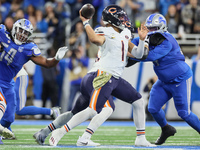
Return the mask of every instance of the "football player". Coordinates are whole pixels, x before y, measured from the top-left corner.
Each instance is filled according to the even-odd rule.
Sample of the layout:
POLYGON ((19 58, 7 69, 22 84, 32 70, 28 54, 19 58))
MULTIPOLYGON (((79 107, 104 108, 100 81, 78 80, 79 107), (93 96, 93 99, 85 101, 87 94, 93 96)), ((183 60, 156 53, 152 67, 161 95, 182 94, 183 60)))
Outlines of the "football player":
POLYGON ((119 6, 115 5, 110 5, 104 9, 102 14, 104 23, 106 24, 106 27, 98 27, 95 32, 91 27, 88 22, 89 20, 81 16, 81 9, 80 12, 80 17, 83 22, 85 29, 90 41, 96 45, 100 46, 101 56, 98 62, 99 64, 94 72, 88 73, 83 79, 81 85, 81 90, 82 96, 86 99, 90 99, 89 107, 78 113, 72 117, 68 123, 59 129, 55 130, 55 126, 50 126, 51 130, 53 130, 52 135, 49 140, 50 145, 56 146, 62 137, 73 128, 81 123, 86 120, 93 117, 92 121, 86 130, 88 132, 84 135, 78 140, 77 145, 81 146, 79 141, 88 146, 95 146, 100 145, 91 141, 90 138, 99 125, 103 123, 112 112, 114 108, 114 104, 112 99, 111 94, 116 97, 122 99, 127 102, 133 105, 134 110, 134 119, 137 126, 138 135, 135 142, 139 145, 144 146, 141 141, 144 140, 146 146, 151 146, 151 144, 146 140, 145 135, 145 114, 143 104, 143 100, 141 96, 128 82, 121 78, 122 73, 126 64, 126 58, 128 51, 136 58, 142 58, 144 51, 145 44, 144 40, 148 31, 143 25, 140 30, 138 29, 140 40, 138 47, 131 43, 130 39, 131 37, 131 32, 125 27, 125 23, 128 18, 126 14, 119 6), (103 111, 107 116, 101 115, 103 111), (104 118, 98 119, 100 115, 104 118), (141 143, 137 143, 139 140, 141 143))
POLYGON ((20 19, 15 22, 12 29, 11 33, 7 32, 5 26, 1 24, 0 27, 0 42, 1 46, 0 57, 0 69, 1 67, 0 76, 0 117, 1 121, 0 130, 0 135, 6 138, 11 138, 15 135, 11 131, 7 129, 11 124, 14 121, 16 108, 16 94, 14 88, 14 81, 13 79, 17 74, 26 62, 30 60, 37 64, 47 68, 49 68, 57 65, 57 64, 64 56, 68 49, 67 47, 63 47, 59 48, 54 58, 48 59, 42 56, 41 57, 41 52, 37 46, 37 45, 30 41, 30 38, 33 32, 33 27, 29 20, 25 19, 20 19))
MULTIPOLYGON (((162 106, 166 103, 172 98, 173 98, 175 106, 179 116, 185 121, 194 129, 200 134, 200 122, 198 118, 190 109, 191 88, 192 78, 192 74, 193 74, 191 69, 185 61, 185 58, 183 54, 179 45, 176 40, 167 30, 167 26, 166 19, 160 14, 151 14, 146 20, 145 26, 149 29, 148 37, 149 39, 149 52, 148 57, 143 61, 152 61, 154 65, 154 70, 158 78, 158 79, 151 89, 149 102, 148 106, 148 110, 156 121, 160 126, 162 131, 160 136, 155 142, 156 145, 160 145, 164 143, 168 137, 172 136, 176 133, 176 129, 173 126, 169 125, 165 117, 165 114, 162 108, 162 106)), ((132 42, 137 45, 139 41, 139 38, 132 39, 132 42)))

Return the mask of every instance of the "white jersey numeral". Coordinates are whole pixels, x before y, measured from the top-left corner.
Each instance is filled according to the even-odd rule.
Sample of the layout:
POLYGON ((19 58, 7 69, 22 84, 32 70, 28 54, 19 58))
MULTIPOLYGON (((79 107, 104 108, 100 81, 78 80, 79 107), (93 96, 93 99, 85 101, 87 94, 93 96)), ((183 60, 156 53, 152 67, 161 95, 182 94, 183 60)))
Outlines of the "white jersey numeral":
POLYGON ((6 53, 4 50, 0 56, 0 61, 4 60, 3 59, 3 57, 6 61, 7 59, 7 65, 10 65, 13 61, 13 59, 17 52, 17 50, 16 50, 12 48, 11 48, 7 54, 6 53))

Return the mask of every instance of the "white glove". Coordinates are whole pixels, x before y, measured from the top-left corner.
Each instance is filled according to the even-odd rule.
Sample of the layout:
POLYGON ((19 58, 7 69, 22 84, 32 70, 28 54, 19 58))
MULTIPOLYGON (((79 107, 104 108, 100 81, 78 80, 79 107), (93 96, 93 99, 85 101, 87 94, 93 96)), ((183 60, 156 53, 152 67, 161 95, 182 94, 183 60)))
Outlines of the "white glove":
POLYGON ((59 61, 60 60, 63 58, 68 50, 68 47, 63 47, 59 48, 54 58, 59 61))

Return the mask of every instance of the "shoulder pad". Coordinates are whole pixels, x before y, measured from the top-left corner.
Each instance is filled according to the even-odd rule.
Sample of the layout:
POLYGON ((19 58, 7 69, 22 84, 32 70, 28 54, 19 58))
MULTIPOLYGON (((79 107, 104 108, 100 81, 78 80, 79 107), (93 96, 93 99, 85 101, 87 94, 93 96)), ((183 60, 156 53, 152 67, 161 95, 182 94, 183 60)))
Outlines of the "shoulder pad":
POLYGON ((0 25, 0 29, 6 30, 6 29, 5 25, 1 24, 0 25))
POLYGON ((33 51, 33 55, 36 56, 40 55, 41 53, 40 49, 36 46, 34 46, 31 50, 33 51))
POLYGON ((150 35, 149 44, 153 46, 155 46, 159 45, 166 39, 163 35, 159 33, 155 33, 155 34, 150 35))

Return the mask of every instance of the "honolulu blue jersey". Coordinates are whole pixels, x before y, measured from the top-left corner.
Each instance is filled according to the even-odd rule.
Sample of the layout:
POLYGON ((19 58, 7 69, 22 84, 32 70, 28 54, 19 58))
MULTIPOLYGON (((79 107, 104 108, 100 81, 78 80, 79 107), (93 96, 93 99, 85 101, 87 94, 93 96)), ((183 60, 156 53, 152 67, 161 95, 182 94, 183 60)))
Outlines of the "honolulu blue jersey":
MULTIPOLYGON (((192 76, 192 71, 190 67, 185 62, 185 58, 181 51, 180 47, 176 40, 170 33, 166 32, 162 34, 166 39, 159 45, 155 46, 149 45, 149 53, 147 59, 143 60, 146 61, 152 61, 154 64, 154 70, 156 74, 160 80, 167 83, 170 82, 180 82, 185 79, 187 79, 192 76)), ((139 37, 136 38, 131 41, 136 45, 138 45, 139 41, 139 37)))
POLYGON ((14 82, 12 82, 12 80, 16 75, 22 67, 30 58, 30 57, 40 55, 41 53, 36 44, 32 43, 27 43, 20 45, 16 45, 11 39, 9 33, 10 35, 10 33, 6 31, 6 29, 4 25, 0 25, 0 43, 3 50, 0 51, 0 87, 7 87, 14 82))

